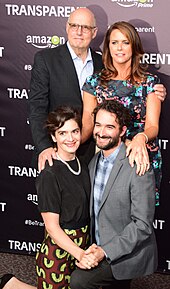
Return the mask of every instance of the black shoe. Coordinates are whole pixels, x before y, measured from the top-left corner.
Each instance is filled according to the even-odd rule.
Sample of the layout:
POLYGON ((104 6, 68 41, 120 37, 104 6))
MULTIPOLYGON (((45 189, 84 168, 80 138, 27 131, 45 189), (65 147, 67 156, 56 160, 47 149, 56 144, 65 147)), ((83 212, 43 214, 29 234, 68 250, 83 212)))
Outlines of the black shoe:
POLYGON ((4 289, 3 288, 8 281, 13 277, 15 276, 12 274, 6 274, 4 275, 0 278, 0 289, 4 289))

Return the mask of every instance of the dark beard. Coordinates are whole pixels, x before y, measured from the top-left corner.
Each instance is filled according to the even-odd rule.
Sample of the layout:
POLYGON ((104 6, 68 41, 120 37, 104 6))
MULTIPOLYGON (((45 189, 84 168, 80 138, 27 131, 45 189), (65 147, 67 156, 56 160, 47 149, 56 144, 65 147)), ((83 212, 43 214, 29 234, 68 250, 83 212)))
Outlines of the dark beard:
POLYGON ((94 139, 98 148, 104 150, 109 150, 117 146, 119 142, 119 135, 117 135, 117 136, 113 138, 105 136, 100 137, 102 140, 102 138, 105 139, 109 139, 110 141, 109 143, 105 145, 101 145, 101 146, 97 144, 97 137, 99 137, 99 136, 97 133, 95 136, 94 134, 94 139))

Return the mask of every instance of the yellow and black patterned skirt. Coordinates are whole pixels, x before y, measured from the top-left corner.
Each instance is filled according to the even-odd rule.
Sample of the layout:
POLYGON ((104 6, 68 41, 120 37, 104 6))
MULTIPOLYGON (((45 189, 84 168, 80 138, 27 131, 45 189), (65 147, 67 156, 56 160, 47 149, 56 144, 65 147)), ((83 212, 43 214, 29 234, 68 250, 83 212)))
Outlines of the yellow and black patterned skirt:
MULTIPOLYGON (((70 280, 70 276, 73 271, 76 267, 75 263, 76 259, 71 255, 67 252, 62 249, 57 245, 53 241, 48 234, 43 242, 39 251, 36 256, 36 269, 38 277, 38 282, 37 289, 65 289, 69 288, 70 280)), ((86 249, 89 241, 88 226, 86 226, 80 229, 72 230, 64 229, 65 233, 80 247, 83 249, 86 249)))

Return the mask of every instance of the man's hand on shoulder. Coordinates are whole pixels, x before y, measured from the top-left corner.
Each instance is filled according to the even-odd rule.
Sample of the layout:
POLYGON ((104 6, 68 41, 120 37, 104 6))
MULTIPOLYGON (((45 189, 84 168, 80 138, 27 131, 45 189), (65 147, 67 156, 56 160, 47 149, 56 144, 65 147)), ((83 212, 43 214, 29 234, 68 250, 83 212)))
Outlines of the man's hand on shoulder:
POLYGON ((156 84, 154 87, 155 93, 159 99, 163 102, 165 99, 167 94, 165 86, 162 84, 156 84))
POLYGON ((51 148, 48 148, 44 150, 39 154, 38 161, 38 168, 39 172, 44 169, 46 161, 48 161, 49 165, 52 166, 53 164, 53 159, 56 159, 56 153, 54 148, 50 147, 51 148))

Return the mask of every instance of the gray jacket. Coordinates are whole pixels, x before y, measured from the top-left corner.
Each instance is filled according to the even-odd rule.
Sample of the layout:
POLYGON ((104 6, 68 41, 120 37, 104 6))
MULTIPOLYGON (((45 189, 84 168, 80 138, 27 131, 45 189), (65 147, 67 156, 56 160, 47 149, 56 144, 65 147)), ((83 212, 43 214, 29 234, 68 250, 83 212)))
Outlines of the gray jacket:
MULTIPOLYGON (((132 168, 130 165, 125 153, 126 148, 123 143, 114 164, 103 194, 98 216, 99 231, 101 246, 104 250, 107 256, 108 261, 111 265, 113 274, 116 279, 130 279, 135 278, 153 273, 156 269, 157 265, 157 249, 153 227, 153 222, 155 207, 155 178, 152 168, 142 176, 136 175, 136 167, 132 168)), ((89 165, 92 188, 90 208, 91 220, 91 235, 94 230, 93 226, 94 222, 93 205, 93 188, 96 166, 99 152, 93 158, 89 165)))

